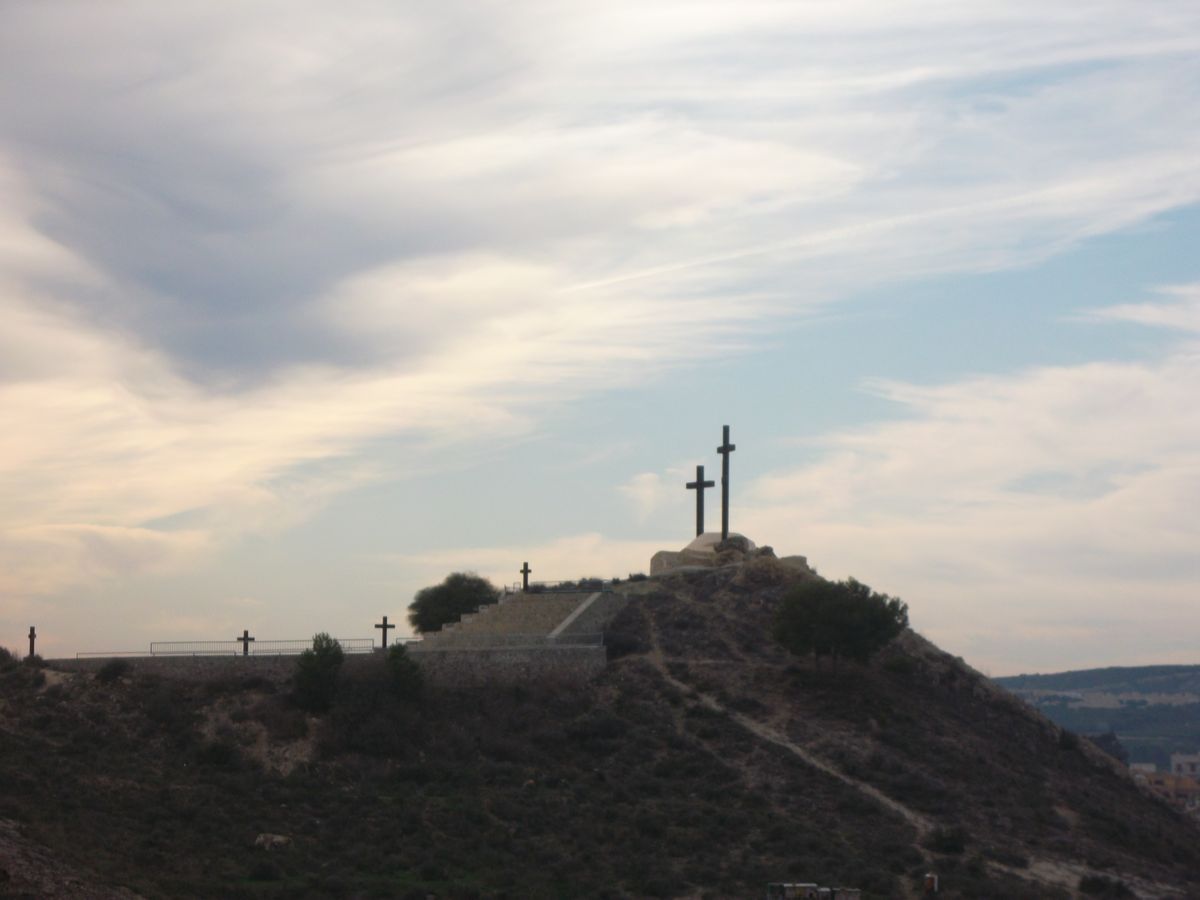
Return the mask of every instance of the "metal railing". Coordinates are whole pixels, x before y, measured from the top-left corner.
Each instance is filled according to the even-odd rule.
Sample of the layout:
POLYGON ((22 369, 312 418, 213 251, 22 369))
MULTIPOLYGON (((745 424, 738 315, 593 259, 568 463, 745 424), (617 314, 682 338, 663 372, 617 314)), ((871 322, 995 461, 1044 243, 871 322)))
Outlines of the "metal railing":
MULTIPOLYGON (((76 652, 76 658, 123 657, 182 657, 217 656, 269 656, 296 655, 312 647, 312 639, 266 640, 249 642, 249 653, 244 652, 243 640, 221 641, 174 641, 152 642, 149 651, 98 651, 76 652)), ((374 638, 360 639, 335 639, 345 654, 371 653, 375 648, 374 638)), ((408 642, 407 638, 394 639, 391 643, 408 642)))
MULTIPOLYGON (((252 656, 295 655, 313 647, 312 639, 268 640, 249 642, 249 654, 245 654, 242 640, 224 641, 158 642, 151 643, 150 656, 157 656, 248 655, 252 656)), ((335 639, 345 653, 368 653, 374 650, 374 638, 361 639, 335 639)))
POLYGON ((613 589, 613 582, 599 579, 583 579, 578 581, 530 581, 528 589, 524 589, 521 582, 514 582, 510 587, 506 587, 507 592, 519 594, 558 593, 611 593, 613 589))

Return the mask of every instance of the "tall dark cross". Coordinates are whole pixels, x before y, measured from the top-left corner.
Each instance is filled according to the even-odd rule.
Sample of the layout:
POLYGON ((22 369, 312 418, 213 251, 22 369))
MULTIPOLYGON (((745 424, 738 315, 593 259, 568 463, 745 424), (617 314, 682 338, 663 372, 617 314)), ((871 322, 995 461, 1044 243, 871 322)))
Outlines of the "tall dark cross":
POLYGON ((397 626, 388 623, 388 618, 385 614, 382 619, 382 624, 376 624, 373 626, 377 629, 382 629, 382 646, 385 650, 387 646, 387 636, 388 630, 397 628, 397 626))
POLYGON ((528 591, 529 583, 529 574, 531 574, 531 570, 527 561, 525 561, 520 572, 523 576, 523 580, 522 587, 523 591, 528 591))
POLYGON ((728 539, 729 529, 729 454, 736 450, 736 446, 730 443, 730 426, 726 425, 723 428, 723 445, 717 448, 717 452, 722 455, 722 528, 721 532, 723 541, 728 539))
POLYGON ((244 629, 243 635, 235 640, 243 644, 243 655, 248 657, 249 643, 255 641, 256 639, 248 635, 248 629, 244 629))
POLYGON ((29 640, 29 655, 31 658, 35 656, 35 648, 36 632, 35 627, 31 625, 28 636, 29 640))
POLYGON ((699 537, 704 531, 704 490, 716 484, 712 480, 704 481, 704 465, 696 465, 696 480, 686 484, 687 489, 696 491, 696 533, 699 537))

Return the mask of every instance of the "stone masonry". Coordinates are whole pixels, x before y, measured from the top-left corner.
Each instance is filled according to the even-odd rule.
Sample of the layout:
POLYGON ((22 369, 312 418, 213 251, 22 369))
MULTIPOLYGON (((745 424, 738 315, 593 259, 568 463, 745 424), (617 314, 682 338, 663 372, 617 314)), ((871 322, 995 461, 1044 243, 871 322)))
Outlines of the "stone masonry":
POLYGON ((551 593, 521 593, 505 594, 500 601, 426 636, 418 643, 409 646, 411 655, 430 679, 438 683, 464 685, 528 683, 535 681, 579 682, 589 680, 602 672, 607 662, 601 632, 617 608, 611 599, 617 595, 594 592, 551 593))

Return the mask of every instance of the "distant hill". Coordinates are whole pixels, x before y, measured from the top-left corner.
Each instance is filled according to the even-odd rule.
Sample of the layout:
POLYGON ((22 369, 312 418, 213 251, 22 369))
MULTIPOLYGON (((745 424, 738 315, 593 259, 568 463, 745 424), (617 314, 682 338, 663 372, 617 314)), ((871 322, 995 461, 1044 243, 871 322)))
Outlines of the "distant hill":
POLYGON ((993 679, 1010 690, 1041 690, 1159 693, 1194 694, 1200 697, 1200 665, 1159 665, 1136 667, 1112 667, 1071 671, 1053 674, 1027 674, 993 679))
POLYGON ((1081 734, 1115 732, 1129 753, 1131 762, 1152 762, 1165 769, 1171 752, 1200 752, 1200 665, 1165 665, 1161 666, 1117 667, 1072 671, 1053 674, 1022 675, 993 679, 999 684, 1033 705, 1059 725, 1081 734))
POLYGON ((941 874, 944 898, 1070 898, 1084 885, 1092 895, 1159 897, 1200 896, 1200 828, 1164 804, 1141 793, 1119 766, 963 664, 909 631, 866 666, 794 659, 771 641, 770 626, 780 600, 800 576, 767 558, 736 567, 618 586, 631 600, 606 629, 609 667, 591 684, 427 690, 416 700, 389 695, 383 661, 366 661, 344 677, 330 712, 310 717, 293 708, 287 684, 232 678, 192 681, 136 675, 110 679, 9 665, 0 672, 0 864, 0 895, 185 897, 712 898, 761 896, 768 881, 805 881, 861 887, 866 898, 914 897, 925 871, 941 874))

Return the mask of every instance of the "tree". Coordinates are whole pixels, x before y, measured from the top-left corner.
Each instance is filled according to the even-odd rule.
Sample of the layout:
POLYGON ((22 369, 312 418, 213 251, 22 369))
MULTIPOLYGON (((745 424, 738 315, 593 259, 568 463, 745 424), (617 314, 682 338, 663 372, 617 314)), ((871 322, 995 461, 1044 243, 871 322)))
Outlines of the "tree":
POLYGON ((774 635, 781 645, 796 655, 832 656, 835 662, 840 656, 864 663, 878 650, 899 634, 908 625, 907 606, 897 598, 873 592, 868 586, 851 578, 843 582, 819 580, 807 581, 794 588, 785 598, 776 616, 774 635))
POLYGON ((463 614, 475 611, 482 606, 497 602, 500 594, 487 580, 471 573, 452 573, 441 584, 424 588, 417 593, 409 609, 409 622, 418 633, 426 633, 440 629, 444 624, 459 620, 463 614))
POLYGON ((327 633, 322 632, 314 635, 312 648, 301 652, 293 682, 294 699, 301 708, 315 712, 326 711, 331 704, 336 690, 338 676, 344 660, 344 653, 339 643, 327 633))

